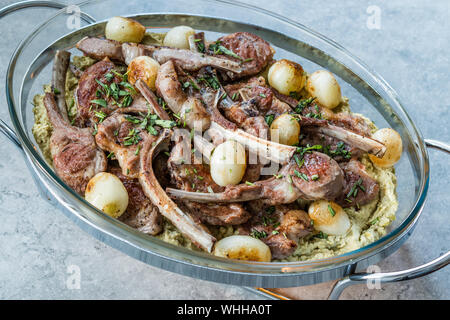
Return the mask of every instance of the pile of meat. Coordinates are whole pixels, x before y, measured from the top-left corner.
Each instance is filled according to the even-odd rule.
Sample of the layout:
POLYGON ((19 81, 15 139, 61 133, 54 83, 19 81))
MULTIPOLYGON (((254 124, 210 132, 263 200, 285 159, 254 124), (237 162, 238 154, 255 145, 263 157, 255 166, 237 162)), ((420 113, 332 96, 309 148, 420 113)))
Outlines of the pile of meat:
POLYGON ((87 183, 95 174, 106 171, 117 175, 127 189, 130 199, 127 211, 120 218, 124 223, 154 236, 163 229, 162 215, 168 219, 183 235, 199 247, 210 253, 216 240, 208 230, 209 226, 235 226, 241 233, 257 236, 270 247, 273 258, 281 259, 292 254, 300 238, 312 233, 313 228, 307 213, 300 206, 297 200, 332 200, 344 207, 363 205, 378 197, 379 184, 367 174, 357 157, 366 152, 382 156, 385 147, 370 137, 369 129, 362 119, 353 115, 337 113, 325 120, 318 116, 323 108, 313 101, 301 101, 281 94, 269 86, 263 78, 258 76, 273 60, 274 50, 266 41, 251 33, 239 32, 222 37, 215 42, 206 42, 202 33, 195 34, 196 40, 190 50, 118 42, 99 38, 84 38, 77 45, 78 50, 99 61, 83 72, 71 66, 69 52, 60 51, 55 56, 52 82, 53 92, 45 95, 44 103, 54 130, 51 139, 51 149, 55 172, 79 194, 84 195, 87 183), (214 146, 227 139, 233 139, 244 145, 250 154, 267 149, 265 158, 248 166, 242 184, 224 187, 217 185, 211 177, 209 167, 205 162, 197 160, 199 154, 208 159, 214 146), (300 144, 294 147, 278 144, 267 139, 269 130, 267 117, 276 117, 285 113, 296 113, 302 128, 300 144), (161 64, 156 81, 156 93, 140 80, 131 86, 125 75, 117 71, 136 57, 143 55, 150 56, 161 64), (78 112, 75 118, 69 121, 64 96, 66 73, 69 68, 80 78, 75 94, 78 112), (261 171, 271 161, 279 166, 278 173, 271 175, 262 175, 261 171), (350 191, 357 182, 365 191, 352 195, 350 191), (229 50, 211 50, 215 43, 229 50), (187 134, 176 134, 176 128, 186 128, 187 134), (212 139, 204 139, 204 131, 212 139), (194 125, 201 122, 200 130, 194 125))

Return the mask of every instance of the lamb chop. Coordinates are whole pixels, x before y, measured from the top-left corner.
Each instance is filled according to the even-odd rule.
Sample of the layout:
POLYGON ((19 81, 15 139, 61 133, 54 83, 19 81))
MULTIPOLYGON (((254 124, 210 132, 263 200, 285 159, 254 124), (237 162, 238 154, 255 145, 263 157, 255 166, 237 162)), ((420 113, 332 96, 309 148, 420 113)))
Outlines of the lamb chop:
POLYGON ((341 169, 335 161, 323 153, 315 152, 303 154, 302 164, 300 168, 296 161, 292 160, 281 168, 277 175, 271 178, 253 183, 247 183, 234 186, 228 186, 222 193, 212 193, 190 192, 169 188, 165 189, 172 198, 190 200, 200 202, 223 202, 227 203, 238 202, 243 202, 252 200, 263 199, 265 203, 272 205, 292 203, 299 198, 311 200, 322 199, 332 200, 341 194, 344 182, 343 173, 341 169))
POLYGON ((80 128, 72 126, 68 121, 64 120, 59 111, 52 93, 46 93, 44 99, 44 104, 46 108, 48 117, 54 129, 50 141, 50 148, 53 160, 53 165, 59 177, 79 194, 83 195, 88 182, 96 174, 100 172, 106 171, 107 165, 106 158, 102 150, 97 147, 93 134, 93 130, 89 128, 80 128))
POLYGON ((162 214, 173 223, 178 230, 195 244, 210 253, 216 240, 208 231, 204 226, 197 222, 190 216, 184 213, 169 197, 161 187, 153 171, 152 162, 153 158, 158 154, 160 150, 166 146, 171 136, 171 131, 165 128, 159 135, 157 140, 153 142, 144 140, 143 147, 141 151, 139 180, 147 197, 156 205, 162 214))
POLYGON ((83 127, 92 126, 100 122, 115 110, 119 108, 124 108, 128 107, 132 104, 135 93, 135 89, 131 85, 125 81, 124 76, 115 71, 116 65, 107 58, 94 64, 84 71, 80 79, 75 93, 76 97, 78 114, 74 122, 79 126, 83 127))
POLYGON ((194 71, 206 66, 211 66, 223 71, 223 74, 230 79, 235 79, 257 74, 264 69, 272 59, 274 52, 273 48, 264 40, 257 36, 246 32, 238 32, 219 38, 217 42, 208 47, 208 51, 202 52, 197 52, 190 50, 178 49, 159 46, 153 46, 127 43, 121 44, 111 40, 88 37, 84 38, 77 43, 77 48, 82 51, 87 55, 96 59, 107 57, 127 64, 136 57, 144 55, 151 56, 161 64, 166 62, 172 60, 184 70, 194 71))
POLYGON ((344 185, 344 189, 341 196, 335 201, 343 207, 349 207, 354 206, 358 207, 369 203, 376 199, 379 195, 379 184, 373 178, 368 175, 363 164, 356 160, 352 159, 349 162, 340 164, 342 169, 343 169, 345 178, 344 185))
POLYGON ((141 232, 152 235, 156 235, 162 231, 163 227, 162 215, 160 213, 157 207, 153 205, 151 201, 146 197, 138 180, 122 174, 122 171, 120 167, 109 167, 109 172, 117 176, 123 183, 127 191, 129 197, 129 201, 127 209, 119 218, 119 220, 141 232))
POLYGON ((97 147, 91 129, 83 129, 72 126, 68 121, 67 110, 64 98, 61 93, 65 83, 68 61, 70 57, 70 53, 58 51, 55 56, 54 62, 52 83, 54 91, 59 89, 58 105, 55 99, 55 93, 46 93, 44 97, 44 103, 49 120, 53 127, 53 131, 50 141, 50 148, 53 161, 53 166, 59 177, 79 194, 83 195, 87 184, 92 177, 97 173, 105 171, 107 167, 107 163, 106 158, 102 150, 97 147))
POLYGON ((160 66, 156 80, 157 93, 165 100, 170 109, 182 119, 189 128, 195 128, 195 130, 201 132, 207 129, 210 124, 210 116, 206 111, 201 101, 197 98, 193 96, 187 96, 183 91, 176 72, 174 63, 171 60, 160 66))
MULTIPOLYGON (((168 162, 168 166, 173 180, 178 188, 191 192, 222 192, 224 188, 216 184, 211 177, 208 167, 202 163, 195 164, 193 158, 194 156, 191 151, 189 137, 179 136, 171 152, 168 162), (185 160, 187 156, 188 161, 185 160)), ((205 222, 211 225, 237 225, 246 222, 250 217, 249 213, 245 210, 241 204, 233 204, 227 205, 212 203, 200 203, 179 199, 190 214, 197 217, 200 221, 205 222)))
POLYGON ((128 64, 136 57, 145 55, 151 56, 161 64, 173 59, 181 67, 186 70, 197 70, 204 66, 211 65, 220 69, 231 70, 238 73, 242 70, 240 64, 229 59, 220 58, 198 53, 188 50, 157 46, 143 45, 139 44, 127 43, 122 44, 112 40, 89 37, 85 37, 78 42, 76 47, 86 55, 96 59, 101 59, 107 57, 120 62, 128 64))
POLYGON ((291 255, 297 247, 298 240, 304 237, 311 233, 313 229, 310 218, 306 212, 302 210, 297 210, 293 205, 285 206, 287 205, 269 206, 265 205, 260 201, 253 201, 249 203, 249 208, 254 214, 251 220, 247 223, 243 225, 238 229, 240 234, 247 234, 258 238, 269 246, 273 258, 278 259, 282 259, 291 255))

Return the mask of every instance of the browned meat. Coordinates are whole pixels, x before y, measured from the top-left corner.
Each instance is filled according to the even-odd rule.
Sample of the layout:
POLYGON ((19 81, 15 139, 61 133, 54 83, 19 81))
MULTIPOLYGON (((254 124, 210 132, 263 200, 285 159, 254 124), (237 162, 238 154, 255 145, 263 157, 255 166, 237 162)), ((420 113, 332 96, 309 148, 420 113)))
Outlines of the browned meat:
MULTIPOLYGON (((224 36, 218 39, 221 45, 232 51, 242 58, 242 72, 232 74, 227 72, 227 74, 232 80, 248 76, 255 75, 264 69, 272 59, 275 52, 268 42, 253 34, 246 32, 238 32, 224 36)), ((239 60, 234 58, 232 59, 239 60)))
MULTIPOLYGON (((222 192, 224 188, 216 184, 213 180, 210 174, 209 167, 203 163, 195 164, 190 145, 186 141, 179 140, 172 149, 168 164, 172 179, 177 187, 188 192, 222 192), (189 161, 183 161, 187 156, 189 161)), ((181 199, 181 201, 191 214, 196 217, 201 221, 213 225, 231 225, 240 224, 247 221, 250 217, 249 213, 240 204, 226 205, 222 205, 213 203, 209 204, 186 201, 181 199)))
POLYGON ((292 165, 289 173, 292 177, 294 185, 299 189, 302 194, 299 198, 311 200, 322 199, 332 200, 341 194, 344 183, 344 178, 343 173, 337 162, 332 159, 328 156, 322 153, 316 152, 305 153, 303 157, 304 163, 300 168, 296 165, 292 165))
POLYGON ((368 175, 363 164, 356 160, 351 160, 350 162, 341 164, 345 177, 344 189, 342 195, 336 201, 343 207, 360 206, 371 202, 379 196, 379 184, 372 178, 368 175))
MULTIPOLYGON (((94 112, 101 112, 107 116, 111 112, 118 107, 112 104, 112 97, 104 98, 108 105, 106 108, 92 102, 92 101, 100 98, 97 93, 103 90, 101 86, 97 81, 107 84, 109 82, 105 77, 105 75, 115 68, 115 64, 108 60, 104 60, 94 64, 83 72, 76 90, 77 106, 78 113, 75 122, 77 126, 84 127, 88 126, 99 121, 99 119, 94 112)), ((117 83, 121 81, 115 74, 114 77, 113 82, 117 83)))
POLYGON ((83 195, 87 184, 94 175, 100 172, 106 171, 107 165, 106 158, 102 150, 98 148, 95 142, 92 129, 88 128, 81 129, 70 125, 61 115, 55 102, 54 95, 50 93, 46 93, 44 99, 44 104, 46 108, 49 119, 54 129, 50 141, 50 146, 54 168, 59 177, 79 194, 83 195))
MULTIPOLYGON (((95 140, 99 147, 114 154, 114 156, 118 161, 123 174, 131 178, 137 178, 138 176, 140 167, 139 162, 139 154, 144 138, 148 135, 145 130, 128 120, 130 116, 119 113, 115 113, 98 125, 98 132, 95 137, 95 140)), ((138 119, 142 120, 142 118, 134 118, 138 119)))
POLYGON ((298 156, 295 162, 293 159, 280 170, 277 175, 266 180, 257 181, 251 185, 247 184, 226 187, 225 191, 217 193, 188 192, 169 188, 166 190, 171 197, 201 202, 242 202, 252 200, 263 199, 266 204, 274 205, 291 203, 300 198, 310 200, 318 200, 322 199, 333 200, 340 195, 343 190, 344 179, 342 170, 336 162, 325 154, 317 152, 306 152, 301 160, 298 156), (300 168, 297 162, 303 162, 300 168))
POLYGON ((253 214, 253 218, 239 229, 239 233, 244 234, 249 234, 258 238, 269 246, 273 258, 278 259, 282 259, 288 257, 296 250, 299 239, 311 233, 313 229, 308 215, 305 211, 296 209, 295 206, 264 206, 258 201, 252 201, 249 205, 253 214))
POLYGON ((162 149, 166 147, 171 136, 171 131, 166 129, 161 132, 156 141, 152 139, 145 138, 144 141, 140 159, 140 165, 139 180, 145 194, 167 219, 169 219, 176 228, 186 237, 191 240, 194 244, 210 253, 216 240, 209 232, 206 227, 190 216, 184 213, 168 196, 161 187, 155 175, 152 164, 153 160, 162 149))
POLYGON ((124 58, 122 54, 122 44, 119 42, 113 40, 109 40, 91 37, 85 37, 79 41, 75 46, 86 55, 97 60, 101 60, 107 57, 112 60, 123 62, 124 58))
POLYGON ((110 167, 109 172, 117 176, 123 183, 127 191, 129 198, 129 203, 125 212, 120 216, 119 220, 132 227, 144 233, 155 235, 162 231, 162 217, 157 207, 152 204, 150 200, 146 197, 138 180, 136 179, 130 178, 122 174, 120 167, 110 167))

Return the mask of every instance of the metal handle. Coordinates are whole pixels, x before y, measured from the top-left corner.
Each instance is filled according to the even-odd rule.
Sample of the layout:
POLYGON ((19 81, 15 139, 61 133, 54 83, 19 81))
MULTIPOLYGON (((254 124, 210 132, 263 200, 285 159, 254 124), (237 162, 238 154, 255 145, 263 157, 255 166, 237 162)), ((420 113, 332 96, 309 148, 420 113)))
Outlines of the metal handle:
MULTIPOLYGON (((415 279, 432 273, 446 266, 450 263, 450 250, 448 252, 428 263, 409 269, 400 271, 384 273, 356 273, 350 274, 335 284, 328 298, 331 300, 337 300, 345 289, 346 288, 354 284, 365 282, 374 282, 376 281, 382 283, 396 282, 415 279)), ((427 147, 433 148, 450 154, 450 145, 446 143, 435 140, 425 139, 425 143, 427 147)))

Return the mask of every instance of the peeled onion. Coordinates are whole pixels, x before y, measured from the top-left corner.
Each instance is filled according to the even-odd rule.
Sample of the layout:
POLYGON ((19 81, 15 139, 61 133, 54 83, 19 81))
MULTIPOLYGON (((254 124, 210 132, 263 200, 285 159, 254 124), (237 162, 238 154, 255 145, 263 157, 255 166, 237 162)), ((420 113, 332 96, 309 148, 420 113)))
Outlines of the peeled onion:
POLYGON ((341 206, 336 203, 332 201, 320 200, 315 201, 309 206, 308 213, 310 217, 313 221, 314 228, 319 231, 323 232, 330 235, 342 235, 347 232, 351 225, 350 221, 346 213, 341 206))
POLYGON ((217 242, 214 249, 213 254, 217 256, 224 257, 231 259, 246 260, 252 261, 271 262, 271 252, 268 246, 260 240, 250 236, 240 235, 234 235, 232 236, 226 237, 217 242))
POLYGON ((300 130, 300 125, 296 118, 289 114, 282 114, 274 120, 270 127, 270 131, 272 140, 277 142, 281 144, 290 145, 294 145, 298 144, 299 140, 300 130))
POLYGON ((132 42, 139 43, 143 38, 147 29, 143 25, 136 21, 131 19, 117 16, 109 19, 106 25, 105 30, 105 35, 107 39, 114 40, 122 42, 132 42))
POLYGON ((157 61, 147 56, 139 56, 132 60, 128 66, 128 79, 130 83, 134 85, 137 80, 139 79, 143 81, 148 85, 151 90, 156 90, 155 83, 158 71, 160 66, 157 61))
POLYGON ((97 174, 88 182, 85 193, 85 199, 97 208, 110 216, 114 218, 120 217, 127 208, 129 200, 127 191, 120 179, 116 176, 110 173, 102 172, 97 174))
POLYGON ((386 146, 386 151, 383 157, 379 158, 373 155, 369 155, 372 162, 377 166, 381 168, 386 168, 391 167, 400 160, 402 152, 402 142, 401 137, 398 132, 390 128, 384 128, 375 132, 372 136, 372 138, 381 142, 386 146))
POLYGON ((306 89, 310 96, 315 97, 317 101, 323 106, 327 108, 332 109, 339 105, 342 99, 340 86, 332 73, 328 71, 324 70, 320 70, 311 74, 308 79, 306 85, 306 89))
POLYGON ((298 92, 304 87, 306 78, 305 79, 304 71, 300 64, 284 59, 282 59, 274 63, 270 68, 268 72, 268 81, 270 85, 278 91, 283 94, 288 95, 292 92, 298 92))
POLYGON ((182 49, 190 49, 188 37, 195 34, 195 30, 188 26, 178 26, 173 28, 166 34, 166 35, 163 42, 164 46, 167 46, 182 49))
POLYGON ((235 185, 239 184, 245 174, 246 166, 246 157, 245 148, 237 142, 232 140, 229 140, 215 147, 210 160, 210 171, 212 179, 220 186, 235 185))

